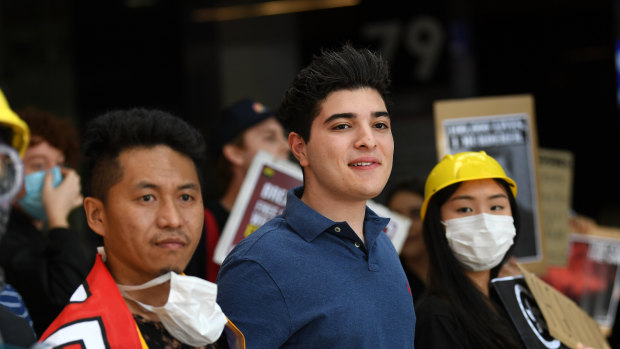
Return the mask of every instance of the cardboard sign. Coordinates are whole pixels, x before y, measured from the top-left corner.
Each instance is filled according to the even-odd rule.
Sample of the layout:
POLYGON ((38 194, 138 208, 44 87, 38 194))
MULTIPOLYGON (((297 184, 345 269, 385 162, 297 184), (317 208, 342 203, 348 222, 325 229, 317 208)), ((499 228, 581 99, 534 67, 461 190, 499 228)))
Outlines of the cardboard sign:
POLYGON ((596 349, 610 349, 609 345, 597 323, 574 302, 534 275, 519 265, 523 275, 495 279, 491 280, 492 296, 498 299, 503 306, 522 339, 526 349, 553 349, 576 348, 578 342, 596 349))
POLYGON ((527 265, 530 270, 543 271, 545 266, 544 255, 544 243, 540 221, 537 169, 538 160, 533 98, 529 95, 520 95, 516 96, 490 97, 436 101, 434 105, 434 115, 438 161, 446 155, 466 151, 484 151, 498 161, 505 171, 517 184, 517 201, 520 213, 520 235, 514 249, 514 254, 518 261, 527 265))
POLYGON ((611 349, 601 330, 597 322, 591 317, 573 301, 539 278, 525 269, 523 266, 519 266, 529 289, 533 295, 539 308, 540 309, 548 327, 550 335, 571 348, 575 348, 579 342, 597 349, 611 349))
MULTIPOLYGON (((298 164, 287 160, 278 159, 273 155, 263 151, 259 151, 254 158, 245 178, 215 250, 213 259, 215 263, 221 264, 230 251, 242 240, 268 221, 284 211, 288 190, 303 184, 303 174, 298 164)), ((391 218, 384 230, 394 245, 395 249, 399 253, 407 236, 411 222, 409 218, 392 211, 384 206, 369 200, 367 203, 368 207, 380 216, 391 218)))
POLYGON ((569 216, 572 200, 573 168, 574 158, 572 153, 568 151, 545 149, 539 148, 539 162, 538 169, 540 184, 540 207, 544 234, 545 258, 547 265, 562 266, 566 265, 568 248, 569 223, 569 216))

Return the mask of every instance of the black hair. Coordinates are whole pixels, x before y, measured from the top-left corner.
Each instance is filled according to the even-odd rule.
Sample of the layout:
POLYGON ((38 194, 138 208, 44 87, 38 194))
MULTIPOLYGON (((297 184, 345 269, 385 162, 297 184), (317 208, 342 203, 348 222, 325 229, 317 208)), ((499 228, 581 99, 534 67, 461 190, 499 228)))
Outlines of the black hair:
MULTIPOLYGON (((445 187, 436 193, 430 198, 423 224, 424 239, 429 257, 429 291, 448 303, 454 311, 455 315, 467 336, 464 340, 466 347, 487 348, 521 348, 522 344, 516 335, 513 326, 489 303, 488 299, 466 275, 461 264, 456 258, 449 246, 442 223, 440 208, 458 188, 462 182, 445 187)), ((507 191, 516 230, 515 243, 519 235, 519 214, 515 198, 507 182, 500 179, 495 179, 507 191)), ((496 277, 501 266, 512 253, 512 246, 499 265, 491 269, 491 278, 496 277)))
POLYGON ((393 196, 398 193, 404 191, 413 193, 418 195, 424 197, 425 182, 422 178, 415 176, 404 178, 397 182, 391 187, 387 193, 385 201, 388 205, 393 196))
POLYGON ((97 117, 87 124, 81 149, 85 159, 84 164, 85 194, 105 201, 109 188, 120 180, 122 176, 122 171, 118 158, 121 152, 138 147, 145 147, 149 148, 161 145, 167 146, 174 150, 191 158, 195 165, 197 172, 200 173, 200 164, 205 157, 206 145, 200 132, 182 119, 167 112, 155 109, 134 108, 134 109, 110 111, 97 117))
POLYGON ((286 92, 278 110, 277 117, 287 131, 291 131, 297 133, 308 143, 312 121, 320 112, 321 102, 332 92, 341 90, 368 87, 374 89, 380 94, 387 106, 388 102, 387 98, 390 81, 388 64, 381 55, 368 49, 356 49, 349 43, 345 43, 339 50, 322 49, 319 55, 314 55, 310 64, 299 72, 286 92))

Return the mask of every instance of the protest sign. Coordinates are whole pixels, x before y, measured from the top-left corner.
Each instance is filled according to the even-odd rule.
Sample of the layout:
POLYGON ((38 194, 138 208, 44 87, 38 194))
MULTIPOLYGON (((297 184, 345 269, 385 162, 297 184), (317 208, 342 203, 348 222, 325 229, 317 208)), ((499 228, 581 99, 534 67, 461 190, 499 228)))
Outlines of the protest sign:
POLYGON ((526 348, 530 349, 545 348, 551 349, 576 348, 577 344, 581 343, 596 349, 611 349, 601 329, 595 320, 572 300, 519 265, 522 275, 492 279, 491 284, 492 296, 498 299, 499 303, 503 305, 509 317, 522 339, 526 348))
POLYGON ((596 321, 606 332, 610 332, 615 320, 618 303, 620 299, 620 272, 619 268, 620 260, 620 235, 617 231, 612 235, 600 233, 596 230, 588 234, 579 234, 573 233, 568 236, 568 254, 566 266, 559 266, 549 265, 546 273, 540 278, 549 284, 576 303, 596 321))
POLYGON ((573 301, 550 285, 520 266, 521 271, 541 311, 548 326, 549 332, 552 336, 571 348, 575 348, 578 342, 592 347, 596 349, 611 349, 605 338, 597 322, 573 301))
POLYGON ((568 151, 539 148, 539 160, 538 171, 540 183, 540 207, 544 234, 545 260, 547 265, 566 266, 568 247, 568 238, 570 231, 568 223, 572 200, 573 170, 573 154, 568 151))

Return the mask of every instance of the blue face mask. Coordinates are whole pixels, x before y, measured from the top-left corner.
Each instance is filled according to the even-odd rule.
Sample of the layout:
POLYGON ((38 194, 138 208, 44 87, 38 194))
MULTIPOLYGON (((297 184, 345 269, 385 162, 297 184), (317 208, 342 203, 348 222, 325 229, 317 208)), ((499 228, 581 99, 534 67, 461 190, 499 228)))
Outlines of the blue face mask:
MULTIPOLYGON (((45 208, 42 201, 42 192, 46 171, 37 171, 24 177, 25 195, 18 200, 19 206, 32 217, 38 220, 47 220, 45 208)), ((62 176, 59 165, 50 170, 53 178, 53 186, 56 187, 62 182, 62 176)))

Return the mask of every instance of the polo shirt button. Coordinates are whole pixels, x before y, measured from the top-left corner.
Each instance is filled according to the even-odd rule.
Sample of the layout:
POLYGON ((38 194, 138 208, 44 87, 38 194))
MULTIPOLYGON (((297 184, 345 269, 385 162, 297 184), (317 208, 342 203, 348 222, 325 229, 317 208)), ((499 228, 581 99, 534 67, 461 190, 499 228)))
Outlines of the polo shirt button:
POLYGON ((355 241, 354 243, 355 247, 359 248, 361 245, 359 242, 355 241))
POLYGON ((341 228, 337 226, 337 227, 334 228, 334 231, 337 233, 341 232, 341 228))

